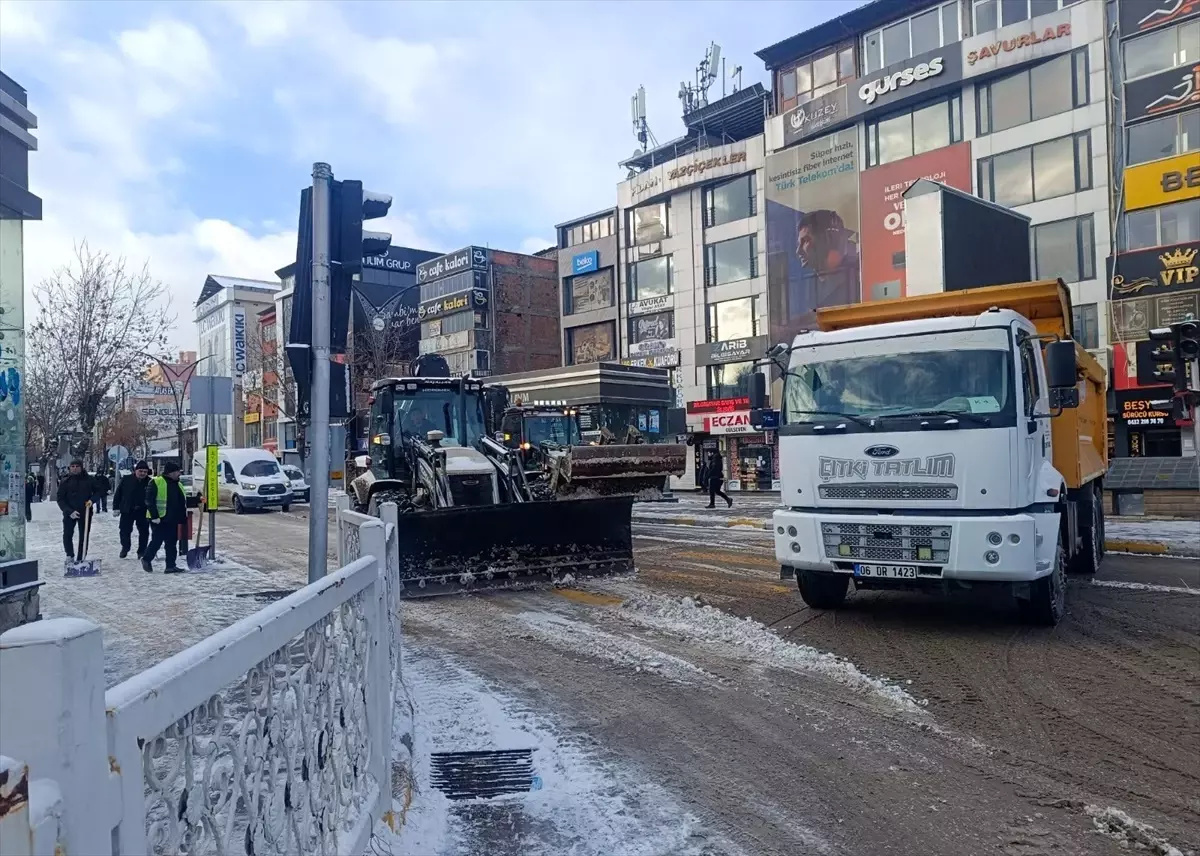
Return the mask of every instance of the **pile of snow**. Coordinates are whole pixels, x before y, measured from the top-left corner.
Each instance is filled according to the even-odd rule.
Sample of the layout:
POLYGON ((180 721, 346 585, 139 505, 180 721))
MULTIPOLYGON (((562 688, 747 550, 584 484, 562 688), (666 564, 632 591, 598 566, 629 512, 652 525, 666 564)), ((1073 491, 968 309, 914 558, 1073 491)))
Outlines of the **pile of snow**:
POLYGON ((765 665, 828 678, 861 693, 874 695, 906 715, 925 717, 926 699, 918 702, 896 682, 863 674, 853 663, 834 654, 784 640, 760 623, 750 618, 740 619, 690 597, 676 598, 641 595, 624 601, 620 614, 629 621, 665 632, 698 644, 730 649, 745 659, 765 665))
POLYGON ((1095 586, 1162 593, 1193 595, 1200 595, 1200 588, 1192 588, 1180 586, 1170 586, 1115 580, 1099 580, 1093 579, 1090 584, 1095 586))
POLYGON ((1110 518, 1105 521, 1105 535, 1108 540, 1145 542, 1162 545, 1170 549, 1200 554, 1200 528, 1195 521, 1181 520, 1152 520, 1116 519, 1110 518))
POLYGON ((1097 831, 1120 842, 1123 847, 1127 847, 1161 856, 1184 856, 1184 853, 1155 832, 1154 828, 1132 818, 1121 810, 1110 807, 1103 808, 1093 805, 1086 805, 1083 810, 1092 820, 1097 831))

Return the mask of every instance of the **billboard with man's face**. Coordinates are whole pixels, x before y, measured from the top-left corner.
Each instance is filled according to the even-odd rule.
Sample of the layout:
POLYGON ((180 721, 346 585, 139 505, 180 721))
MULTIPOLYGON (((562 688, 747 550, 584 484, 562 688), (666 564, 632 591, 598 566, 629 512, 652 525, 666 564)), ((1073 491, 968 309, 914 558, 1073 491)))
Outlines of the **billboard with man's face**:
POLYGON ((770 334, 772 342, 789 341, 802 328, 813 326, 816 309, 860 301, 859 248, 859 193, 857 140, 855 129, 849 129, 767 156, 766 165, 767 266, 770 318, 770 334))

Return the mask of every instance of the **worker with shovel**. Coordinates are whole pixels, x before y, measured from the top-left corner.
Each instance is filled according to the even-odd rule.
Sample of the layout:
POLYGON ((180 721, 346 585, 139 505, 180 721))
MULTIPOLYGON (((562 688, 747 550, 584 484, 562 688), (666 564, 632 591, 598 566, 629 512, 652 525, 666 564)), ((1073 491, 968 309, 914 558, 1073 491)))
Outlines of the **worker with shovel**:
POLYGON ((187 525, 188 517, 186 497, 179 483, 181 468, 177 462, 169 461, 164 465, 162 474, 149 479, 146 491, 146 513, 152 524, 152 533, 141 563, 145 572, 153 572, 152 564, 160 547, 164 547, 166 563, 165 573, 179 573, 184 570, 176 565, 181 526, 187 525))
POLYGON ((74 561, 77 555, 82 558, 85 527, 90 521, 84 519, 91 516, 91 501, 95 490, 91 476, 84 469, 83 462, 77 459, 70 462, 67 476, 60 482, 56 498, 63 515, 63 532, 62 543, 68 561, 74 561), (75 545, 74 536, 76 529, 79 533, 79 551, 75 545))

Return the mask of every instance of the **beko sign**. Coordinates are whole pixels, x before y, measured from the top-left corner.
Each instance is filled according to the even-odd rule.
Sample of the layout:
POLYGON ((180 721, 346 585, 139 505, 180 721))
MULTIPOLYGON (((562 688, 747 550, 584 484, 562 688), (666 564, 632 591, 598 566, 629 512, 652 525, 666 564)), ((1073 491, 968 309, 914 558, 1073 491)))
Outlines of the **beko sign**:
POLYGON ((878 98, 913 84, 941 74, 944 68, 944 58, 939 56, 917 65, 903 69, 864 84, 859 89, 859 98, 868 105, 872 105, 878 98))

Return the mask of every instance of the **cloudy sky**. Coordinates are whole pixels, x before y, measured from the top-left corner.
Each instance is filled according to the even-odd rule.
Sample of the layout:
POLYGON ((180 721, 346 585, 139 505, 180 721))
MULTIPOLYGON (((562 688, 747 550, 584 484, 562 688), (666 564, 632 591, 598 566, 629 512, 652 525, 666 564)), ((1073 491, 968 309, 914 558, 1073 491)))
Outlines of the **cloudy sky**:
POLYGON ((208 272, 267 279, 293 257, 299 189, 310 180, 312 161, 328 161, 340 178, 356 178, 396 199, 386 226, 396 243, 443 252, 471 243, 532 252, 554 243, 554 224, 614 204, 619 162, 634 151, 628 99, 640 83, 646 86, 650 127, 661 143, 683 133, 677 92, 713 39, 722 45, 728 68, 743 64, 743 85, 767 80, 755 51, 857 6, 860 0, 696 1, 647 0, 411 3, 259 0, 191 2, 64 0, 0 0, 0 55, 3 70, 28 90, 30 107, 39 117, 39 150, 31 156, 31 189, 45 200, 45 220, 26 229, 26 282, 36 282, 63 263, 79 239, 149 268, 172 289, 178 346, 191 346, 196 338, 190 311, 208 272))

